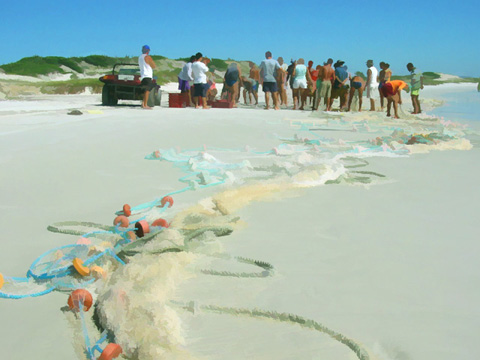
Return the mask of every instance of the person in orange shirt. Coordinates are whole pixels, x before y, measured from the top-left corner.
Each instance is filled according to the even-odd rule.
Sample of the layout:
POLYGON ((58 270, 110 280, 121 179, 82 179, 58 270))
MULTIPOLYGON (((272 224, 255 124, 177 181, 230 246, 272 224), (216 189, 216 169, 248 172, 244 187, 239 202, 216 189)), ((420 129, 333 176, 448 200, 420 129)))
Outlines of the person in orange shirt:
POLYGON ((391 80, 393 81, 388 81, 383 85, 381 89, 384 97, 387 98, 387 116, 391 116, 391 109, 392 103, 394 108, 395 119, 399 119, 398 114, 398 104, 402 104, 401 95, 401 90, 409 91, 409 87, 407 83, 401 80, 391 80))

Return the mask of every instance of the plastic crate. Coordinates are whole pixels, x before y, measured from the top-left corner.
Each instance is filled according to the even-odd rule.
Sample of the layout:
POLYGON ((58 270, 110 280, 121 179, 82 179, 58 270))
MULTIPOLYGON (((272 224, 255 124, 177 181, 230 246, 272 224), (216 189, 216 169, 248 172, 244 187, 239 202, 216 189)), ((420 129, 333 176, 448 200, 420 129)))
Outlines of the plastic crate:
POLYGON ((169 107, 176 108, 182 108, 186 107, 189 101, 188 98, 188 94, 186 93, 169 93, 169 107))
POLYGON ((212 108, 233 108, 233 102, 223 99, 219 100, 217 100, 212 103, 212 108))

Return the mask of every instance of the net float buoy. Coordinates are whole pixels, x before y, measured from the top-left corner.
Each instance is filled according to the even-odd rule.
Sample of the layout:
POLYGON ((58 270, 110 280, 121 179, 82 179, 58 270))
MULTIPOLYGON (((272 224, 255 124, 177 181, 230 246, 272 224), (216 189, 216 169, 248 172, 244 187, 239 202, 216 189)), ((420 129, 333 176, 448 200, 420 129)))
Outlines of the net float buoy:
POLYGON ((4 278, 2 274, 0 272, 0 289, 3 287, 4 283, 4 278))
POLYGON ((98 266, 92 266, 93 267, 89 270, 96 279, 102 278, 105 279, 107 274, 105 270, 102 267, 98 266))
POLYGON ((76 244, 81 245, 89 245, 91 244, 91 240, 87 238, 83 237, 81 237, 77 240, 76 244))
POLYGON ((156 220, 152 223, 152 226, 159 226, 164 228, 168 228, 170 226, 168 222, 164 219, 160 218, 156 220))
POLYGON ((92 305, 93 303, 93 299, 91 293, 84 289, 78 289, 74 291, 73 291, 69 297, 68 300, 68 305, 70 309, 76 311, 80 311, 80 307, 82 303, 83 305, 83 311, 88 311, 92 305))
POLYGON ((113 343, 109 343, 102 352, 98 360, 109 360, 113 359, 117 357, 122 353, 122 349, 120 345, 113 343))
POLYGON ((140 238, 144 236, 145 236, 145 234, 149 233, 150 230, 148 222, 144 220, 142 220, 135 223, 135 232, 136 236, 140 238))
POLYGON ((131 231, 128 231, 126 234, 127 237, 130 242, 136 240, 137 236, 136 236, 135 232, 131 231))
POLYGON ((83 276, 87 276, 90 275, 90 269, 87 267, 83 265, 83 260, 82 260, 79 258, 75 258, 73 261, 73 265, 75 269, 79 274, 83 276))
POLYGON ((168 201, 169 204, 168 208, 172 207, 174 202, 172 197, 170 196, 166 196, 161 199, 161 206, 164 207, 168 201))
POLYGON ((126 217, 129 217, 131 214, 131 208, 129 204, 125 204, 124 206, 123 204, 123 212, 126 217))
POLYGON ((120 226, 126 228, 129 226, 129 221, 127 217, 122 215, 115 217, 113 224, 115 225, 115 226, 120 223, 120 226))

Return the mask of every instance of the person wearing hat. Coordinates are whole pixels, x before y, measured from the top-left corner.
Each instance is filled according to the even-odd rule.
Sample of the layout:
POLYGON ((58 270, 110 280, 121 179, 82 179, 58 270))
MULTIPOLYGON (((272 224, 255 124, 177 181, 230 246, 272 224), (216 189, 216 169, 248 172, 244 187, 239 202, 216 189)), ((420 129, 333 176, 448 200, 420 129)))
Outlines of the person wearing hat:
POLYGON ((326 63, 322 66, 318 67, 317 90, 316 99, 315 110, 318 110, 322 97, 326 107, 326 111, 330 111, 331 106, 332 82, 335 78, 335 71, 332 67, 333 59, 329 58, 326 63))
POLYGON ((332 105, 335 98, 340 97, 340 110, 344 109, 346 106, 347 95, 348 87, 347 83, 348 79, 348 73, 343 66, 345 62, 340 60, 336 60, 338 61, 334 64, 335 72, 335 80, 333 85, 331 101, 330 102, 330 109, 332 105))
POLYGON ((378 87, 378 81, 377 83, 378 74, 378 70, 374 67, 373 62, 373 60, 367 60, 366 64, 368 68, 367 72, 366 89, 367 98, 370 99, 370 111, 375 111, 375 95, 377 91, 378 87))
POLYGON ((412 63, 407 63, 407 69, 411 74, 411 97, 412 103, 414 110, 412 114, 421 114, 421 109, 420 105, 419 98, 420 89, 424 89, 423 80, 423 76, 422 72, 416 69, 412 63))
POLYGON ((156 65, 152 58, 149 54, 151 48, 147 45, 142 46, 142 55, 138 59, 140 69, 141 79, 141 85, 145 90, 143 97, 142 108, 145 109, 153 109, 147 105, 148 98, 150 92, 155 86, 153 82, 153 71, 156 67, 156 65))
POLYGON ((383 85, 381 90, 385 98, 387 98, 387 116, 390 117, 391 115, 391 107, 393 103, 394 109, 395 119, 399 119, 398 112, 398 104, 402 104, 401 95, 401 90, 409 91, 409 87, 407 83, 401 80, 391 80, 393 81, 388 81, 383 85))

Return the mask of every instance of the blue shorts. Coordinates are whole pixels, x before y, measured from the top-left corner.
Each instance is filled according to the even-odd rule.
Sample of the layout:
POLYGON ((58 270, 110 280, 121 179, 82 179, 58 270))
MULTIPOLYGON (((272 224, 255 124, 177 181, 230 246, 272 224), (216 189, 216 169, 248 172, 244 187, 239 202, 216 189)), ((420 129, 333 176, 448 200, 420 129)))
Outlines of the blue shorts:
POLYGON ((278 91, 277 84, 276 82, 264 82, 263 85, 263 91, 265 92, 269 92, 273 93, 278 91))
POLYGON ((226 80, 226 84, 229 86, 233 86, 237 81, 238 80, 226 80))
POLYGON ((206 94, 210 86, 206 83, 197 83, 199 84, 194 84, 194 96, 197 97, 206 97, 206 94))
POLYGON ((358 89, 362 87, 362 83, 360 82, 352 82, 352 87, 356 89, 358 89))

